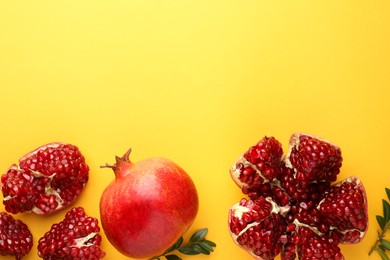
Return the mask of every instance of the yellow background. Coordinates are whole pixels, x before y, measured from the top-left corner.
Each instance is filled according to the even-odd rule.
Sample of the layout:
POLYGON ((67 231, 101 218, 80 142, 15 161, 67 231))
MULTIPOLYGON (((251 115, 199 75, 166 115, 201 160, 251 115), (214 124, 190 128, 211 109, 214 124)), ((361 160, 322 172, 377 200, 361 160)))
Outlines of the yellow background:
MULTIPOLYGON (((75 205, 82 205, 88 214, 99 217, 99 195, 115 176, 109 169, 99 169, 101 164, 114 162, 114 155, 122 155, 129 147, 133 148, 132 161, 154 156, 163 156, 175 161, 191 175, 197 186, 200 198, 200 211, 190 232, 209 226, 208 238, 218 244, 212 256, 194 256, 187 259, 252 259, 233 243, 227 230, 227 210, 243 196, 228 175, 228 168, 240 154, 265 135, 274 136, 286 147, 291 133, 301 131, 318 135, 337 143, 342 149, 344 161, 339 180, 352 175, 359 176, 366 187, 369 204, 370 228, 363 242, 357 246, 341 245, 345 259, 380 259, 377 255, 367 256, 370 246, 374 243, 378 226, 374 217, 382 212, 381 199, 385 197, 384 187, 390 187, 389 153, 390 69, 390 2, 386 0, 360 1, 230 1, 188 0, 48 1, 14 1, 0 0, 0 169, 3 173, 25 153, 47 142, 64 141, 79 146, 91 168, 89 184, 75 205)), ((29 224, 34 236, 34 249, 25 259, 37 259, 36 242, 53 224, 63 218, 65 210, 51 216, 41 217, 25 213, 16 216, 29 224)), ((104 236, 102 248, 108 253, 106 259, 127 259, 115 251, 104 236)))

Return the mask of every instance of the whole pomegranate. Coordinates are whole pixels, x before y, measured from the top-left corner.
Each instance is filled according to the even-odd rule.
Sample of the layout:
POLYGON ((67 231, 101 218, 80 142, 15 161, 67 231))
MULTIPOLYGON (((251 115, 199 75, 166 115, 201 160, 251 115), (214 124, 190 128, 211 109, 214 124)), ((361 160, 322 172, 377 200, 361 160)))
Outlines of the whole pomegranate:
POLYGON ((134 258, 149 258, 161 254, 172 245, 186 232, 193 222, 198 212, 198 197, 196 187, 188 174, 181 168, 170 160, 163 158, 151 158, 134 163, 129 160, 131 148, 121 158, 117 156, 115 165, 106 165, 101 167, 112 168, 117 178, 103 191, 100 202, 100 211, 102 227, 108 239, 113 246, 124 255, 134 258))
POLYGON ((3 201, 6 211, 15 214, 21 212, 30 211, 40 215, 50 214, 63 208, 74 202, 84 188, 89 178, 89 168, 85 161, 84 157, 76 146, 69 144, 54 142, 42 146, 21 157, 18 164, 13 164, 6 173, 1 176, 1 188, 3 195, 3 201))
POLYGON ((234 241, 256 259, 273 259, 280 253, 282 260, 303 259, 301 260, 330 259, 340 260, 344 258, 338 245, 342 243, 357 243, 363 239, 368 227, 367 202, 365 190, 360 180, 356 177, 350 177, 334 185, 342 163, 341 149, 334 144, 316 136, 300 133, 296 133, 291 136, 288 154, 283 155, 282 146, 274 137, 265 137, 256 144, 248 149, 232 166, 230 170, 231 177, 241 189, 243 193, 248 195, 249 199, 244 198, 238 203, 231 207, 228 218, 230 233, 234 241))

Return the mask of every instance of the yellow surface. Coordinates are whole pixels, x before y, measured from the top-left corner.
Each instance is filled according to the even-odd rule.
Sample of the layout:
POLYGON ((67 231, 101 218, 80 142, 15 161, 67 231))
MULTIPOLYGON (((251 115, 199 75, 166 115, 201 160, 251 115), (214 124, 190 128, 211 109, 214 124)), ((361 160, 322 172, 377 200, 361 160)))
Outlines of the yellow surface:
MULTIPOLYGON (((355 174, 362 180, 368 193, 370 228, 363 242, 357 246, 341 245, 345 259, 379 259, 378 255, 366 256, 374 241, 378 227, 374 216, 381 213, 381 199, 385 197, 384 187, 390 187, 390 171, 388 167, 390 122, 390 1, 185 1, 12 1, 0 0, 0 169, 2 173, 23 154, 47 142, 63 141, 75 144, 82 150, 91 169, 89 183, 75 205, 82 205, 90 215, 97 217, 100 193, 115 176, 109 169, 99 169, 101 164, 114 162, 114 155, 122 155, 129 147, 133 148, 133 161, 154 156, 165 156, 181 165, 192 177, 198 188, 200 199, 200 212, 190 232, 209 226, 208 238, 218 244, 212 256, 194 256, 187 259, 252 259, 233 243, 227 230, 227 210, 243 196, 228 175, 228 168, 241 153, 265 135, 274 136, 286 146, 291 132, 302 131, 319 135, 338 144, 343 152, 344 162, 339 179, 355 174)), ((27 259, 37 259, 36 245, 39 237, 65 215, 64 211, 51 216, 40 217, 29 214, 16 215, 29 225, 34 235, 34 247, 27 259)), ((103 238, 103 248, 107 253, 106 259, 125 259, 103 238)))

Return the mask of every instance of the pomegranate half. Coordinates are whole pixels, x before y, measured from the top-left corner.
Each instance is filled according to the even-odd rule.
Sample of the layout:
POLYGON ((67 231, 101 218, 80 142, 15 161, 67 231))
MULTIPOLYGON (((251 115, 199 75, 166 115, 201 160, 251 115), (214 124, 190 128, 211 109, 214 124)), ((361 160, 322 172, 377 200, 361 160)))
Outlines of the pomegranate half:
POLYGON ((102 227, 108 240, 121 253, 132 258, 149 258, 161 254, 178 240, 189 228, 195 219, 199 205, 197 190, 190 176, 180 167, 170 160, 163 158, 150 158, 134 163, 129 160, 131 149, 121 157, 117 157, 114 165, 106 165, 101 167, 113 168, 116 178, 106 188, 102 194, 100 201, 100 212, 102 227))

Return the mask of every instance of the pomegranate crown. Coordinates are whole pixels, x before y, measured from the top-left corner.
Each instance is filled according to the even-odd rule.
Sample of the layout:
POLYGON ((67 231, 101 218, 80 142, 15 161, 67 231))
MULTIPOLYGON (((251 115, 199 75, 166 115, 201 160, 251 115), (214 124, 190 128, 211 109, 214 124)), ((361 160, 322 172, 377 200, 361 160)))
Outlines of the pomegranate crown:
POLYGON ((122 157, 116 156, 115 157, 116 163, 112 165, 107 163, 104 165, 100 166, 100 168, 111 168, 114 172, 117 175, 115 176, 120 175, 121 172, 125 172, 120 170, 124 167, 127 167, 132 164, 132 163, 129 158, 131 151, 132 153, 132 148, 129 148, 126 152, 122 157))

